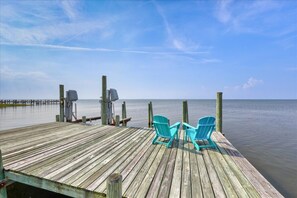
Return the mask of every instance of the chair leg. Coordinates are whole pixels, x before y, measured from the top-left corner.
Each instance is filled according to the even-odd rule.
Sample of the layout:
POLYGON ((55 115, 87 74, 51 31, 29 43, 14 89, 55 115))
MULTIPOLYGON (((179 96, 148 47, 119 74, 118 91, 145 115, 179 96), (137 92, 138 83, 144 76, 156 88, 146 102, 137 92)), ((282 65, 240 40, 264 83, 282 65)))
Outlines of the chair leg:
POLYGON ((152 142, 152 144, 156 144, 154 143, 157 141, 158 135, 156 134, 152 142))
POLYGON ((216 146, 215 142, 212 141, 210 137, 208 140, 208 141, 211 146, 211 147, 215 148, 216 146))
POLYGON ((200 147, 199 146, 196 142, 197 141, 193 140, 190 136, 190 139, 196 149, 196 150, 200 151, 200 147))
POLYGON ((166 145, 166 147, 169 148, 171 146, 174 139, 174 137, 172 137, 172 139, 171 137, 169 141, 166 145))

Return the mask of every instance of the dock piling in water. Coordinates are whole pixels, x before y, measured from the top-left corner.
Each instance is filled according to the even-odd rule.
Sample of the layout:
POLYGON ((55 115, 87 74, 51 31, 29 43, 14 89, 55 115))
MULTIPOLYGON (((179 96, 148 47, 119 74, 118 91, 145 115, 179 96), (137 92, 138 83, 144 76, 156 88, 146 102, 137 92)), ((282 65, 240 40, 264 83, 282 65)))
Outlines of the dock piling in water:
POLYGON ((56 122, 59 122, 60 118, 60 115, 56 115, 56 122))
POLYGON ((118 115, 116 115, 115 124, 115 126, 119 126, 120 120, 120 116, 118 115))
POLYGON ((223 133, 222 128, 222 94, 224 93, 220 92, 217 92, 216 108, 216 131, 223 133))
POLYGON ((86 124, 87 118, 86 120, 86 116, 82 116, 82 123, 86 124))
POLYGON ((188 104, 186 100, 184 101, 183 102, 183 118, 182 122, 188 123, 189 122, 188 109, 188 104))
POLYGON ((59 121, 62 122, 64 122, 64 85, 59 85, 59 89, 60 93, 59 96, 60 94, 60 117, 59 121))
POLYGON ((107 78, 104 74, 102 77, 102 93, 101 110, 101 117, 102 125, 107 125, 107 78))
POLYGON ((151 100, 148 104, 148 128, 152 128, 153 122, 153 108, 151 100))
POLYGON ((123 121, 122 126, 127 126, 126 121, 125 123, 124 119, 127 118, 126 111, 126 105, 125 101, 123 101, 122 106, 122 119, 123 121))

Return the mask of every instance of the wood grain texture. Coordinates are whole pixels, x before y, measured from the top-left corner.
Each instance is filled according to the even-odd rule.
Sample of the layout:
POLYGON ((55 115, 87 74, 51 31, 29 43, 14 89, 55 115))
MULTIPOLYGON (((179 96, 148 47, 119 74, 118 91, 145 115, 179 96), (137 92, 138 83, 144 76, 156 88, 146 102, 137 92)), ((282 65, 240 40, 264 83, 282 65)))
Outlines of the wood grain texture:
POLYGON ((40 125, 0 131, 0 148, 3 154, 3 163, 5 175, 13 179, 31 185, 67 195, 84 194, 88 197, 107 194, 106 183, 109 176, 115 173, 120 173, 122 177, 122 194, 127 197, 240 197, 281 197, 283 196, 246 160, 221 133, 213 133, 213 138, 217 145, 218 149, 202 149, 200 152, 196 151, 192 143, 183 141, 184 131, 179 131, 179 139, 174 141, 171 149, 159 144, 155 145, 151 144, 154 134, 152 129, 129 127, 99 126, 55 122, 40 125), (42 182, 48 186, 41 186, 42 182))

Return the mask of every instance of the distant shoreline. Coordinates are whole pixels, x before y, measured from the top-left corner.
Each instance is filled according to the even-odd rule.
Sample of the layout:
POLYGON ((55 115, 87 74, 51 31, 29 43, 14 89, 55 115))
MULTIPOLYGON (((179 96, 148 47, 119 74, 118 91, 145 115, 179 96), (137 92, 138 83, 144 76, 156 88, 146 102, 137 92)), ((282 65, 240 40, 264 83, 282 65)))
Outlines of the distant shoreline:
POLYGON ((0 104, 0 108, 13 107, 26 106, 30 106, 32 105, 24 104, 0 104))

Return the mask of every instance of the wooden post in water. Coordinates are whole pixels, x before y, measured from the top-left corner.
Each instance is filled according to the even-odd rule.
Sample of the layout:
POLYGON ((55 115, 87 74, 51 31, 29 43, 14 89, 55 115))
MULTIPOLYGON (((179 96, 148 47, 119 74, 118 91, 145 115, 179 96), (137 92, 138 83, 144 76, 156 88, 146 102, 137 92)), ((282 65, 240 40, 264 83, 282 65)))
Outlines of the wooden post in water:
POLYGON ((151 100, 148 104, 148 127, 151 128, 152 128, 153 120, 153 108, 151 100))
MULTIPOLYGON (((4 170, 2 157, 2 153, 0 149, 0 181, 4 180, 5 179, 4 170)), ((3 198, 7 198, 7 193, 5 185, 4 187, 1 187, 0 185, 0 197, 3 198)))
POLYGON ((121 198, 122 196, 122 175, 119 173, 112 173, 107 179, 107 198, 121 198))
POLYGON ((187 124, 189 120, 188 113, 188 104, 186 100, 184 101, 183 102, 183 122, 187 122, 187 124))
POLYGON ((60 116, 61 115, 56 115, 56 122, 59 122, 60 116))
MULTIPOLYGON (((126 111, 126 105, 125 101, 123 101, 122 108, 122 120, 125 120, 123 119, 127 118, 126 111)), ((123 121, 122 125, 123 126, 127 126, 127 125, 125 121, 123 121)))
POLYGON ((223 133, 222 130, 222 94, 224 93, 220 92, 217 92, 216 108, 216 131, 218 131, 222 133, 223 133))
POLYGON ((116 115, 115 124, 115 126, 119 126, 120 118, 120 116, 118 115, 116 115))
POLYGON ((86 124, 86 116, 82 116, 82 123, 86 124))
POLYGON ((101 111, 101 117, 102 125, 107 125, 107 79, 105 75, 103 75, 102 78, 102 94, 101 111))
POLYGON ((59 85, 59 89, 60 93, 59 96, 60 94, 60 117, 59 121, 62 122, 64 122, 64 85, 59 85))
MULTIPOLYGON (((186 100, 184 101, 183 102, 183 120, 182 121, 186 123, 190 122, 189 121, 188 112, 188 104, 186 100)), ((184 127, 183 129, 185 129, 184 127)))

